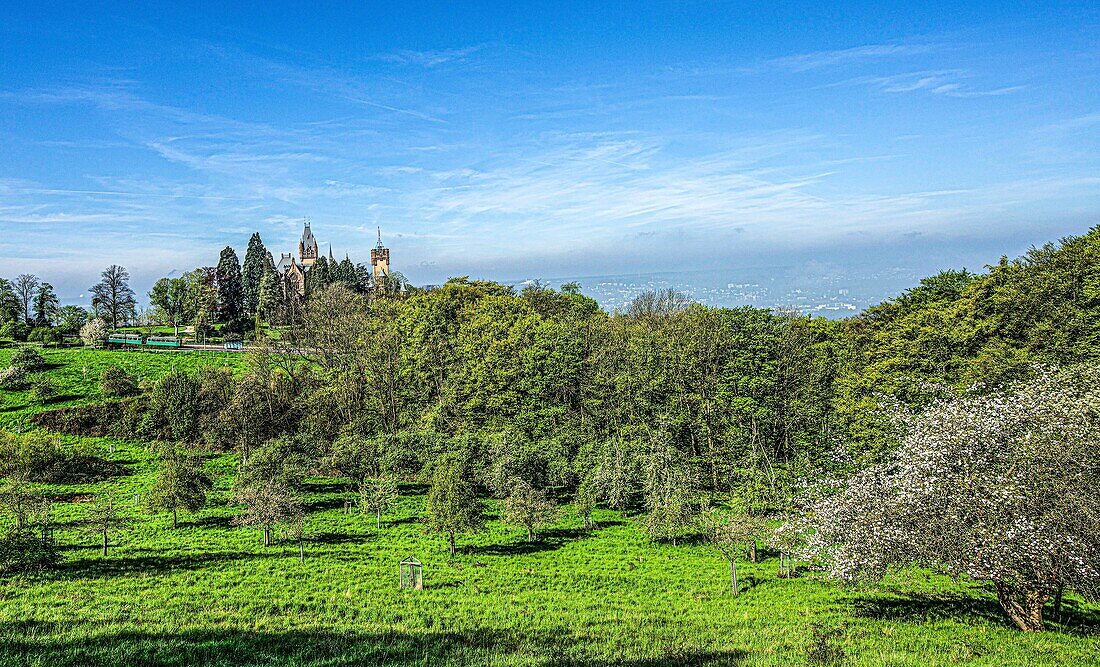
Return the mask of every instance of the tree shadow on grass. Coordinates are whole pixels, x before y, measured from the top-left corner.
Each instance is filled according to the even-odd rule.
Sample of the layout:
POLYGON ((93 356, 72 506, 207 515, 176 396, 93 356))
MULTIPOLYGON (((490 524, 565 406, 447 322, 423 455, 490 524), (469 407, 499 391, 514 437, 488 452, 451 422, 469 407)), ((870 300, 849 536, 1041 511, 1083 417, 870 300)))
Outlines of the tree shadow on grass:
POLYGON ((82 637, 81 628, 25 621, 0 623, 0 652, 9 664, 46 664, 62 667, 81 665, 141 665, 156 667, 211 664, 241 666, 257 665, 315 667, 339 664, 370 665, 495 664, 507 656, 524 656, 539 662, 550 655, 553 667, 594 667, 613 664, 623 667, 693 667, 737 665, 747 657, 743 652, 711 652, 680 648, 653 658, 612 660, 587 657, 591 644, 576 642, 565 633, 504 631, 488 628, 462 632, 416 631, 344 632, 325 630, 305 630, 265 632, 230 629, 208 629, 161 633, 130 630, 101 635, 93 642, 82 637))
POLYGON ((353 491, 354 487, 350 482, 338 481, 328 481, 320 482, 311 481, 303 483, 302 490, 308 493, 347 493, 353 491))
POLYGON ((549 529, 539 532, 533 541, 523 540, 508 544, 495 544, 479 546, 466 546, 463 553, 479 555, 520 555, 553 551, 560 548, 569 542, 592 536, 591 530, 587 532, 580 528, 567 528, 565 529, 549 529))
MULTIPOLYGON (((217 564, 239 561, 251 561, 280 557, 279 553, 274 551, 262 553, 236 552, 197 553, 173 555, 133 555, 122 549, 118 549, 106 558, 99 556, 86 556, 66 561, 57 569, 47 572, 46 576, 56 579, 90 579, 132 577, 138 575, 163 574, 184 570, 198 570, 217 564)), ((96 551, 100 547, 96 546, 83 547, 79 550, 96 551)))
POLYGON ((913 622, 919 622, 948 619, 979 618, 992 623, 1006 626, 1011 625, 996 602, 990 599, 952 594, 943 594, 929 595, 914 594, 903 597, 860 597, 853 602, 853 614, 858 617, 879 620, 913 622))

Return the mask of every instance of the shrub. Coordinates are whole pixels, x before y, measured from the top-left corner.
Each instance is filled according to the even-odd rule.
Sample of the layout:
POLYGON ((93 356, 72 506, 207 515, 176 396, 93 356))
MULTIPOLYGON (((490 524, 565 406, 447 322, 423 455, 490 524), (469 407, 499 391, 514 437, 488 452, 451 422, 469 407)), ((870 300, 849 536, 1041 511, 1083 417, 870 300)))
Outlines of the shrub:
POLYGON ((137 390, 136 382, 132 376, 120 367, 112 365, 103 370, 100 377, 100 387, 101 391, 105 396, 114 397, 120 397, 134 394, 137 390))
POLYGON ((35 371, 44 368, 46 364, 45 360, 39 351, 32 348, 26 347, 20 349, 13 354, 10 361, 11 367, 17 368, 21 368, 28 371, 35 371))
POLYGON ((63 340, 61 332, 57 329, 49 327, 36 327, 29 332, 27 339, 30 342, 37 342, 46 345, 60 345, 63 340))
POLYGON ((26 341, 29 331, 29 327, 23 322, 19 320, 11 320, 0 326, 0 338, 21 342, 26 341))
POLYGON ((48 378, 42 377, 33 382, 31 388, 32 396, 39 401, 44 402, 56 396, 57 392, 53 384, 48 378))
POLYGON ((102 318, 97 318, 84 325, 80 330, 80 338, 86 346, 101 347, 105 345, 107 340, 109 331, 107 323, 102 318))
POLYGON ((32 423, 45 429, 55 432, 94 437, 115 437, 123 439, 133 439, 139 428, 144 409, 136 399, 127 399, 122 401, 115 401, 50 410, 39 412, 30 417, 32 423))
POLYGON ((59 483, 78 483, 99 481, 122 472, 120 466, 93 455, 83 445, 65 449, 58 437, 41 431, 32 431, 24 434, 0 432, 0 476, 21 478, 34 482, 59 483))
POLYGON ((0 388, 8 390, 18 390, 25 389, 28 384, 28 374, 23 368, 11 367, 6 369, 0 370, 0 388))

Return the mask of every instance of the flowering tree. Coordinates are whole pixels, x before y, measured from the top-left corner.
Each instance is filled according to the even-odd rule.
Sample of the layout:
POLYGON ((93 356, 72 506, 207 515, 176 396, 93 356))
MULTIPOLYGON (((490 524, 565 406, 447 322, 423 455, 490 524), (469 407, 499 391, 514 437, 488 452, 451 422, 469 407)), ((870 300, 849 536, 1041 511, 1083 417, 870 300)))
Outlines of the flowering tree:
POLYGON ((889 568, 916 565, 992 583, 1003 611, 1022 631, 1042 630, 1042 605, 1066 586, 1093 600, 1100 591, 1100 495, 1096 491, 1100 464, 1100 367, 1086 367, 1064 372, 1038 371, 1035 380, 982 396, 973 394, 937 400, 919 415, 903 418, 904 438, 891 458, 852 477, 840 492, 817 503, 811 514, 816 529, 810 537, 810 547, 834 575, 843 578, 880 578, 889 568))
POLYGON ((107 341, 109 331, 107 323, 102 318, 95 318, 80 328, 79 335, 84 345, 91 347, 102 347, 107 341))

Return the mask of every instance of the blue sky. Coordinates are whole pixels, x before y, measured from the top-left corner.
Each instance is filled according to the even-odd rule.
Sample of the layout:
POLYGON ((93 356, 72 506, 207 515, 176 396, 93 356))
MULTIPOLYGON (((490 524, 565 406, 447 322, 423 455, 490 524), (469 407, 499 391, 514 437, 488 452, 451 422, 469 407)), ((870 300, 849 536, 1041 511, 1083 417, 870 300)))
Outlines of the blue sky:
POLYGON ((219 248, 231 243, 242 253, 249 234, 258 230, 274 254, 292 249, 307 215, 322 245, 365 262, 379 224, 398 268, 418 284, 465 274, 496 278, 709 268, 800 261, 894 263, 928 270, 981 263, 1100 223, 1100 7, 1095 3, 798 3, 682 2, 659 3, 358 3, 354 12, 326 2, 303 8, 277 3, 144 3, 148 7, 7 2, 0 9, 0 242, 5 274, 34 271, 69 296, 84 291, 109 262, 128 266, 140 291, 161 274, 215 263, 219 248))

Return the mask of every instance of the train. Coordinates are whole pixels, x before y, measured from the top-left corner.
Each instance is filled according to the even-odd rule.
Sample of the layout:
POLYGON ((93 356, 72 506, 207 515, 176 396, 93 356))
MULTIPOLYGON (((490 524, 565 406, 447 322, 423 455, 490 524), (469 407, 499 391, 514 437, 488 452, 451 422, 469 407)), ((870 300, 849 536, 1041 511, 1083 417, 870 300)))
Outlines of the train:
POLYGON ((107 344, 120 346, 126 348, 180 348, 182 345, 182 341, 179 337, 171 336, 152 336, 144 337, 140 334, 126 333, 113 333, 108 335, 107 344))

